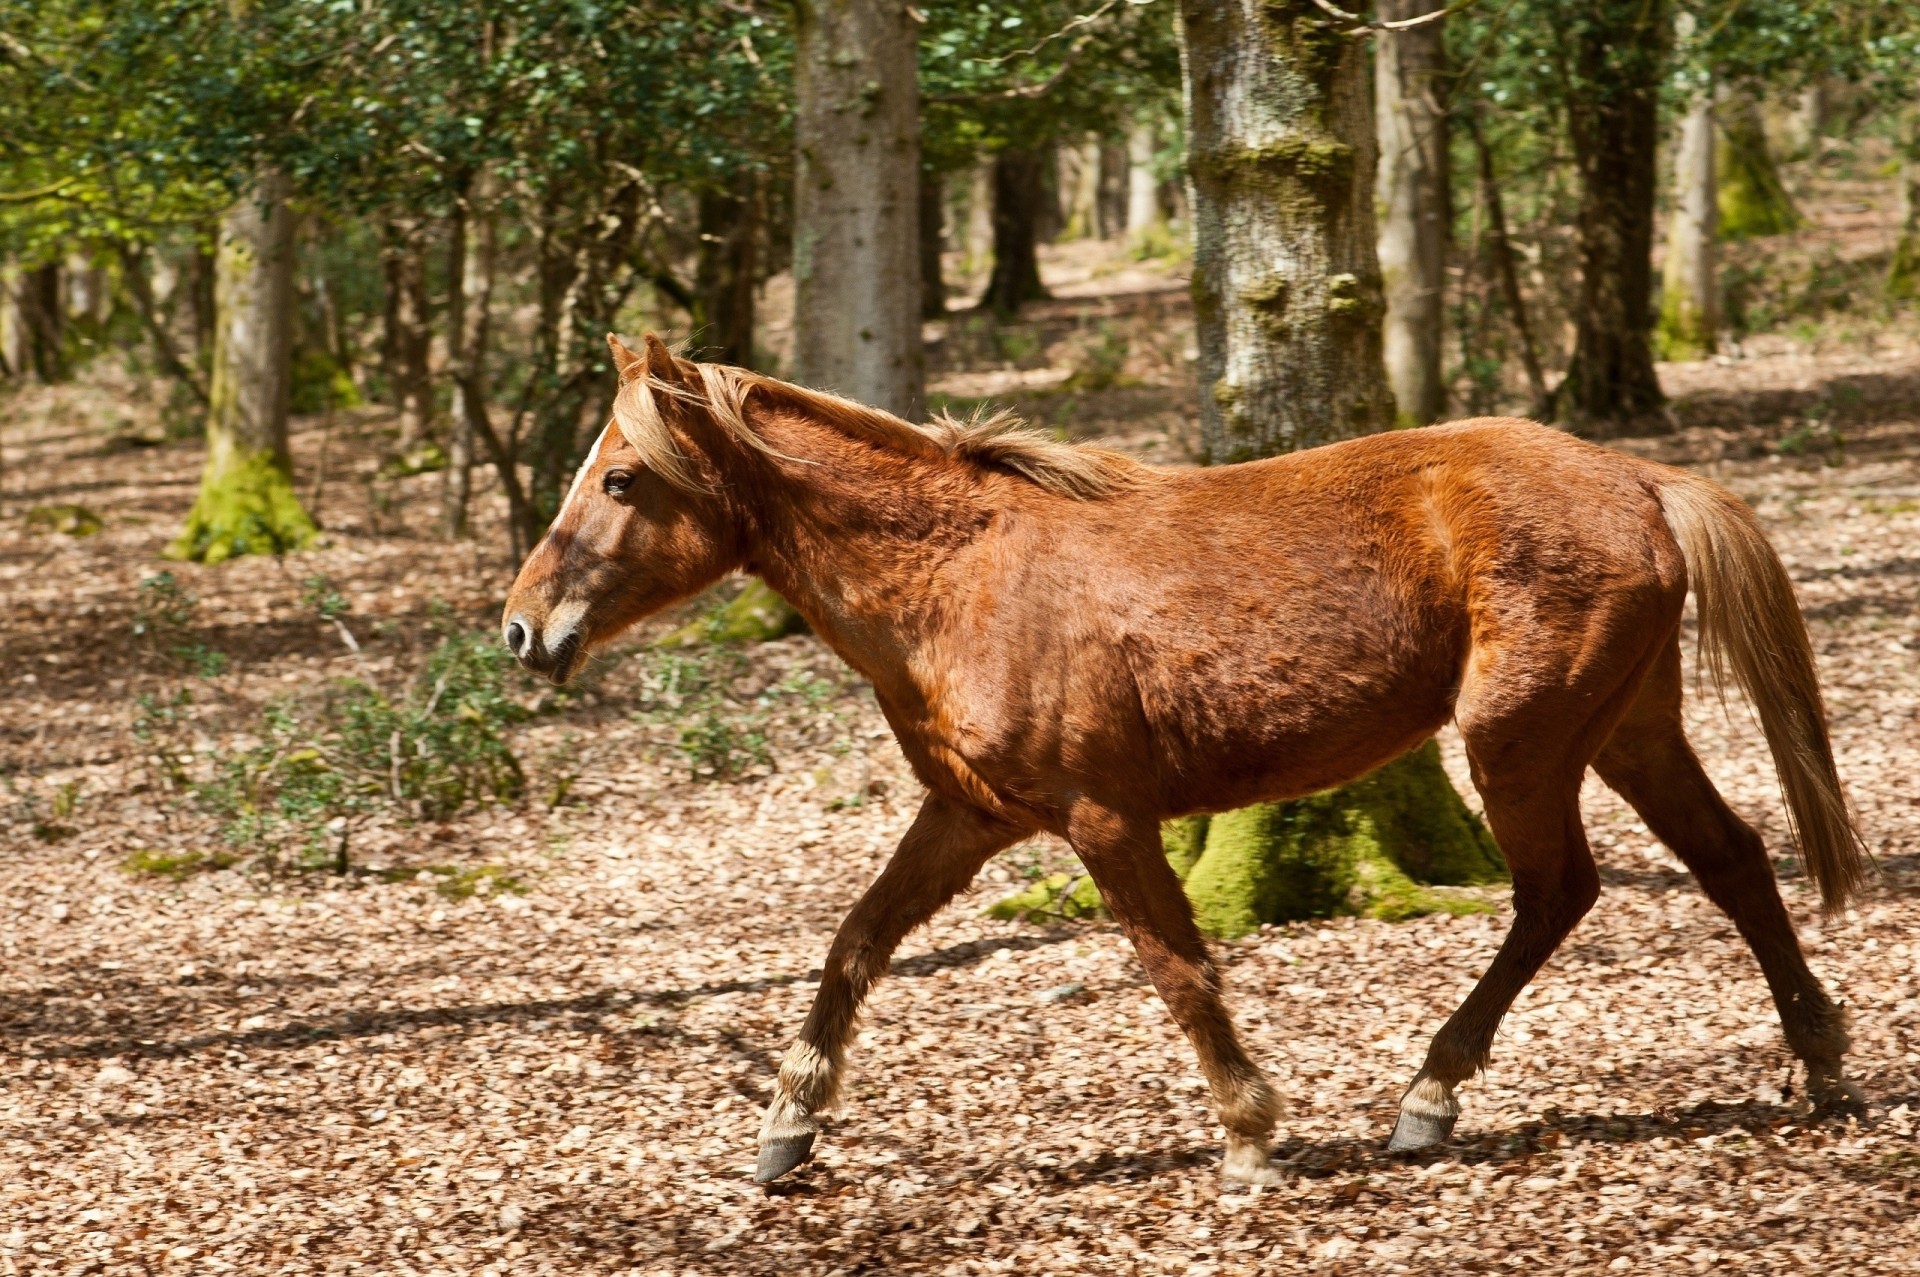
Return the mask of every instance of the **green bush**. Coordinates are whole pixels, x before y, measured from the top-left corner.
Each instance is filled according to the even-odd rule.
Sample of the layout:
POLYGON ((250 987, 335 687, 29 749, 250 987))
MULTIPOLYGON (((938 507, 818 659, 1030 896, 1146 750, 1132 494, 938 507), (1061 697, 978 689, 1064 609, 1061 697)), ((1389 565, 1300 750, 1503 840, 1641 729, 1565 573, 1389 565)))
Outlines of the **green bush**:
POLYGON ((529 713, 506 693, 513 660, 488 633, 445 638, 404 694, 392 698, 365 680, 344 680, 333 685, 317 703, 277 700, 263 711, 257 746, 218 757, 213 776, 195 787, 199 806, 221 820, 223 836, 232 847, 272 857, 291 844, 298 868, 345 867, 352 829, 376 813, 407 819, 447 819, 470 806, 519 800, 525 789, 525 774, 501 732, 529 713))

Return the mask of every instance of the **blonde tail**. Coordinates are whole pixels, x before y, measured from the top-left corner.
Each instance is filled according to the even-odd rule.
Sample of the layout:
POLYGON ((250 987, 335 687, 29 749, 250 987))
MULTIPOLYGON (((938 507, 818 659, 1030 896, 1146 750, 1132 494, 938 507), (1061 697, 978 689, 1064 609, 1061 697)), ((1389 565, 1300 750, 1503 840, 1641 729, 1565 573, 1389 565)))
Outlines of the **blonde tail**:
POLYGON ((1748 507, 1723 488, 1694 476, 1662 475, 1658 494, 1666 520, 1683 554, 1698 612, 1700 651, 1717 689, 1724 690, 1728 670, 1755 707, 1772 755, 1804 868, 1818 886, 1826 912, 1837 913, 1858 893, 1870 861, 1846 803, 1836 769, 1809 639, 1786 571, 1748 507))

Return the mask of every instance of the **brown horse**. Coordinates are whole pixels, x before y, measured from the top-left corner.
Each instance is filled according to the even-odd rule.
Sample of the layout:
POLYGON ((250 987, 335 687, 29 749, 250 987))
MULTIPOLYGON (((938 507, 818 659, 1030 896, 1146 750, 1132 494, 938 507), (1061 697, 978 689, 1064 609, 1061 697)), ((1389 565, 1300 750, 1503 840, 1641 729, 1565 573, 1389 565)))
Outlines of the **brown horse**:
POLYGON ((1857 889, 1866 865, 1836 777, 1811 651, 1786 573, 1745 505, 1714 484, 1519 420, 1489 419, 1383 434, 1256 463, 1176 472, 1045 439, 1003 421, 918 427, 878 411, 741 370, 681 361, 650 335, 642 355, 613 342, 621 383, 613 414, 546 537, 525 562, 505 607, 505 640, 526 667, 563 682, 593 646, 738 568, 763 576, 873 688, 928 796, 893 857, 838 929, 808 1018, 782 1065, 760 1138, 760 1180, 804 1162, 840 1082, 856 1012, 901 939, 964 889, 990 856, 1042 829, 1069 841, 1197 1053, 1227 1138, 1226 1177, 1266 1183, 1278 1098, 1238 1041, 1209 953, 1160 844, 1162 819, 1316 792, 1364 775, 1455 721, 1514 887, 1514 924, 1479 984, 1437 1034, 1403 1102, 1390 1146, 1415 1149, 1447 1138, 1459 1110, 1453 1090, 1483 1067, 1503 1012, 1597 898, 1599 879, 1580 821, 1579 785, 1591 765, 1686 863, 1754 950, 1817 1104, 1857 1103, 1841 1064, 1849 1043, 1842 1015, 1805 964, 1760 838, 1717 794, 1682 732, 1681 616, 1691 584, 1711 670, 1727 667, 1757 707, 1808 871, 1832 910, 1857 889))

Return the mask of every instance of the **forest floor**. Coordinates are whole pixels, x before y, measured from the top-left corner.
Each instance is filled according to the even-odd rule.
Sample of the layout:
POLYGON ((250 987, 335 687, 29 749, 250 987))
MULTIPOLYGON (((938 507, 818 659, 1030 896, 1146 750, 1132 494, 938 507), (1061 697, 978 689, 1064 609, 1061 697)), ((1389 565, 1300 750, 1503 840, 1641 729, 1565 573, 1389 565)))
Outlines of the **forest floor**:
MULTIPOLYGON (((1920 397, 1833 387, 1920 374, 1910 337, 1754 339, 1739 361, 1663 367, 1687 428, 1631 447, 1712 474, 1755 505, 1795 577, 1829 692, 1840 764, 1883 874, 1860 908, 1825 922, 1792 865, 1765 747, 1746 713, 1694 696, 1689 730, 1723 792, 1768 838, 1813 965, 1851 1010, 1865 1119, 1810 1122, 1762 980, 1735 933, 1618 799, 1590 783, 1584 810, 1606 886, 1599 905, 1518 1002, 1448 1148, 1412 1158, 1383 1151, 1397 1101, 1427 1042, 1496 950, 1510 913, 1387 924, 1341 918, 1272 929, 1219 949, 1246 1039, 1285 1097, 1278 1188, 1223 1188, 1217 1131, 1189 1050, 1113 925, 989 921, 980 908, 1061 860, 1059 847, 1018 848, 906 945, 869 1006, 847 1097, 811 1164, 770 1192, 749 1182, 761 1104, 809 1001, 832 929, 911 819, 917 792, 867 691, 809 636, 706 660, 733 779, 695 776, 714 748, 656 709, 664 658, 636 635, 569 698, 520 689, 536 715, 510 732, 531 796, 442 822, 374 824, 355 833, 350 874, 190 867, 219 835, 153 764, 153 705, 176 705, 175 742, 195 768, 250 739, 268 702, 353 677, 397 687, 447 629, 491 629, 510 574, 492 498, 472 544, 433 538, 435 476, 379 477, 388 419, 371 410, 300 422, 295 459, 329 529, 326 545, 288 558, 170 569, 196 600, 164 649, 133 634, 158 553, 190 504, 198 461, 192 442, 159 442, 147 387, 110 375, 0 400, 0 778, 0 1273, 769 1273, 1916 1272, 1920 1254, 1920 397), (104 526, 82 538, 33 527, 33 510, 84 505, 104 526), (311 604, 320 576, 342 599, 358 656, 311 604)), ((954 401, 1011 394, 1039 419, 1177 461, 1191 432, 1178 278, 1063 250, 1050 259, 1058 296, 1012 333, 956 314, 935 348, 940 390, 954 401)))

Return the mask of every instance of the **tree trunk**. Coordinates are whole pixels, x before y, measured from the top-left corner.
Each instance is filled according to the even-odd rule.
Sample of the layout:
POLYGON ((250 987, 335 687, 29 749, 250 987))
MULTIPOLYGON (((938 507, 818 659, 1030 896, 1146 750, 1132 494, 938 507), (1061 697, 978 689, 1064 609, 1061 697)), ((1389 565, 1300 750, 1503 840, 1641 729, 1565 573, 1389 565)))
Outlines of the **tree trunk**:
POLYGON ((218 238, 218 228, 196 230, 193 234, 189 260, 187 283, 194 354, 204 373, 211 368, 216 326, 215 297, 215 254, 213 250, 218 238))
POLYGON ((946 291, 943 275, 942 255, 944 247, 944 174, 922 167, 919 192, 919 254, 921 285, 921 311, 923 319, 940 319, 946 316, 946 291))
POLYGON ((308 543, 317 530, 294 491, 288 444, 288 409, 290 393, 294 218, 287 204, 289 185, 283 174, 268 172, 256 191, 242 198, 223 219, 216 261, 216 319, 207 422, 208 454, 198 497, 182 531, 166 551, 172 557, 214 562, 245 553, 282 553, 308 543))
POLYGON ((1014 316, 1025 303, 1046 297, 1037 265, 1038 233, 1048 195, 1042 154, 1010 147, 994 156, 992 194, 993 268, 982 303, 1001 316, 1014 316))
POLYGON ((399 413, 400 436, 396 451, 405 458, 428 442, 432 426, 434 400, 430 364, 432 335, 423 246, 418 228, 390 228, 382 262, 386 299, 386 348, 388 352, 391 401, 399 413))
POLYGON ((924 394, 924 356, 920 334, 918 227, 919 154, 916 21, 901 0, 798 0, 795 10, 796 173, 794 258, 795 300, 794 366, 796 379, 909 417, 920 413, 924 394))
POLYGON ((1663 262, 1660 339, 1666 359, 1701 359, 1714 352, 1719 321, 1715 240, 1718 218, 1715 173, 1715 123, 1711 92, 1696 97, 1683 121, 1676 156, 1674 201, 1663 262))
POLYGON ((65 381, 69 371, 66 358, 66 309, 64 305, 62 267, 54 261, 22 272, 15 281, 14 298, 19 334, 18 367, 23 373, 29 371, 45 385, 65 381))
POLYGON ((1797 228, 1802 221, 1781 179, 1768 143, 1758 100, 1750 91, 1734 94, 1718 111, 1721 139, 1717 161, 1719 181, 1718 200, 1720 234, 1728 241, 1787 233, 1797 228))
POLYGON ((483 203, 488 188, 483 179, 475 181, 456 209, 449 235, 447 339, 452 396, 447 465, 442 474, 441 531, 449 540, 468 536, 472 473, 477 443, 489 433, 486 363, 495 261, 494 211, 483 203))
MULTIPOLYGON (((1440 419, 1445 411, 1446 392, 1442 372, 1442 331, 1450 214, 1448 129, 1445 105, 1447 66, 1442 19, 1409 29, 1376 34, 1375 90, 1379 159, 1375 175, 1375 202, 1381 213, 1378 252, 1385 302, 1383 349, 1387 374, 1402 425, 1423 425, 1440 419)), ((1382 0, 1378 12, 1383 20, 1405 20, 1440 8, 1443 0, 1382 0)))
POLYGON ((1920 108, 1910 108, 1905 123, 1905 139, 1901 149, 1900 191, 1901 195, 1901 230, 1894 252, 1886 284, 1886 294, 1890 299, 1903 300, 1920 297, 1920 108))
POLYGON ((1497 180, 1491 153, 1476 117, 1469 112, 1466 117, 1476 151, 1478 178, 1487 218, 1486 249, 1519 342, 1522 361, 1530 395, 1529 414, 1536 417, 1548 415, 1550 400, 1519 279, 1504 209, 1504 202, 1497 180))
POLYGON ((1154 171, 1156 140, 1154 129, 1148 124, 1136 124, 1129 132, 1127 142, 1127 182, 1125 231, 1130 238, 1140 240, 1164 220, 1159 195, 1159 180, 1154 171))
POLYGON ((1129 200, 1129 159, 1125 141, 1106 139, 1101 142, 1099 150, 1096 232, 1103 239, 1112 240, 1122 238, 1127 230, 1127 215, 1129 200))
POLYGON ((742 169, 724 189, 712 189, 701 193, 698 211, 700 242, 695 281, 696 321, 695 340, 705 359, 747 367, 753 363, 759 203, 753 172, 742 169))
POLYGON ((1651 307, 1659 94, 1664 75, 1671 23, 1664 4, 1654 0, 1596 0, 1571 55, 1580 87, 1568 103, 1569 133, 1581 185, 1578 233, 1582 271, 1573 359, 1554 397, 1555 415, 1575 429, 1601 437, 1667 432, 1673 427, 1653 365, 1651 307))
POLYGON ((9 261, 0 261, 0 373, 10 378, 23 379, 28 375, 30 364, 29 334, 21 303, 22 280, 19 270, 9 261))
POLYGON ((1062 145, 1056 149, 1056 186, 1059 196, 1061 231, 1057 238, 1072 240, 1098 237, 1100 149, 1097 137, 1087 135, 1076 145, 1062 145))
POLYGON ((1261 457, 1384 429, 1395 421, 1381 356, 1382 297, 1376 255, 1372 183, 1374 138, 1368 95, 1365 45, 1348 37, 1309 0, 1216 5, 1187 0, 1183 5, 1190 176, 1195 198, 1193 296, 1198 338, 1202 459, 1215 464, 1261 457))
MULTIPOLYGON (((1394 418, 1381 355, 1381 306, 1371 191, 1373 128, 1367 93, 1365 50, 1308 0, 1229 5, 1183 0, 1182 12, 1195 230, 1195 311, 1202 362, 1202 416, 1208 460, 1218 463, 1261 457, 1387 428, 1394 418)), ((1454 792, 1432 742, 1367 777, 1327 794, 1169 824, 1162 835, 1204 930, 1230 936, 1288 918, 1356 912, 1394 919, 1437 909, 1485 908, 1417 884, 1484 882, 1503 872, 1490 838, 1454 792)))

